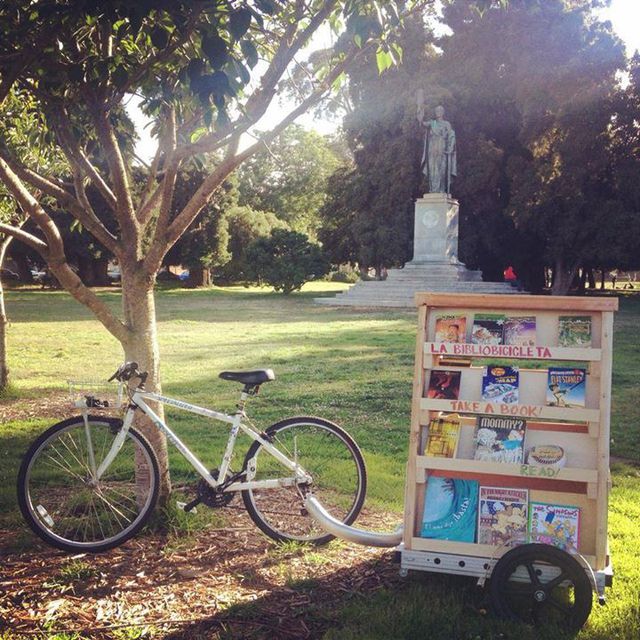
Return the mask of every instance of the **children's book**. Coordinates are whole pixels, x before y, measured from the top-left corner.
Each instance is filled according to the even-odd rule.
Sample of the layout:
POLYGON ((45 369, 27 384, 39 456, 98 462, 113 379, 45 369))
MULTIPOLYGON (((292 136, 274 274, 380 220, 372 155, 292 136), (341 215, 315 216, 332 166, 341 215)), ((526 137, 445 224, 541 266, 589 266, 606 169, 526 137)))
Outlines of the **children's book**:
POLYGON ((536 346, 536 318, 531 316, 521 317, 506 317, 503 327, 503 344, 507 345, 528 346, 536 346))
POLYGON ((430 376, 428 381, 428 385, 424 391, 424 397, 438 399, 458 399, 459 395, 461 375, 461 371, 439 370, 431 370, 430 376))
POLYGON ((431 420, 428 428, 428 433, 424 449, 424 455, 437 457, 452 458, 456 457, 460 433, 461 423, 458 415, 449 415, 439 418, 435 418, 431 420))
POLYGON ((477 416, 474 436, 475 440, 475 446, 474 459, 484 461, 519 464, 524 462, 524 450, 526 430, 526 421, 520 418, 501 416, 485 416, 477 416))
POLYGON ((530 542, 549 544, 556 546, 566 551, 577 551, 579 546, 580 524, 580 508, 575 506, 556 505, 531 501, 529 505, 529 516, 528 529, 530 542))
POLYGON ((591 347, 591 316, 559 316, 559 323, 558 346, 563 347, 591 347))
POLYGON ((466 343, 466 316, 462 315, 441 315, 436 317, 435 332, 435 342, 452 343, 466 343))
POLYGON ((519 367, 496 365, 489 365, 484 368, 482 383, 482 399, 494 403, 514 404, 518 403, 519 389, 519 367))
POLYGON ((500 314, 475 314, 471 334, 471 343, 483 345, 498 345, 502 344, 503 328, 505 316, 500 314))
POLYGON ((582 368, 569 368, 549 367, 548 372, 547 388, 546 399, 547 405, 559 407, 585 407, 586 380, 586 369, 582 368))
POLYGON ((421 533, 421 537, 468 542, 474 542, 476 532, 479 482, 475 481, 439 477, 431 475, 427 481, 421 533))
POLYGON ((527 541, 527 517, 528 489, 485 487, 480 486, 479 491, 478 544, 515 546, 527 541))

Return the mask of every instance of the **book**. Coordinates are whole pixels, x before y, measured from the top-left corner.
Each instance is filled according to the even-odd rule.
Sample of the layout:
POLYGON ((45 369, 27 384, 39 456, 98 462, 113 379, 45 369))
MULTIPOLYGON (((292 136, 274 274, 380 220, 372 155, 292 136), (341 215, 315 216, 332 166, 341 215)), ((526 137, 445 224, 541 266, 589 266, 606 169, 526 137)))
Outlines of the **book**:
POLYGON ((559 316, 558 346, 563 347, 591 347, 591 316, 559 316))
POLYGON ((528 489, 486 487, 480 486, 479 491, 478 524, 478 543, 496 546, 515 546, 527 541, 527 517, 528 489))
POLYGON ((431 370, 428 385, 424 391, 424 397, 438 399, 458 399, 460 387, 461 371, 439 370, 431 370))
POLYGON ((586 383, 586 369, 582 368, 571 368, 549 367, 548 372, 546 402, 548 406, 565 407, 585 407, 586 383))
POLYGON ((502 344, 503 328, 505 316, 500 314, 475 314, 471 334, 471 343, 485 345, 498 345, 502 344))
POLYGON ((575 506, 557 505, 531 501, 529 505, 528 527, 529 541, 534 542, 554 545, 566 551, 577 551, 579 546, 580 522, 580 508, 575 506))
POLYGON ((501 416, 485 416, 477 416, 474 435, 475 443, 474 459, 484 461, 519 464, 523 463, 526 431, 526 421, 520 418, 501 416))
POLYGON ((524 316, 522 317, 506 317, 503 327, 503 344, 507 345, 528 346, 536 346, 536 318, 532 316, 524 316))
POLYGON ((462 315, 440 315, 436 317, 435 328, 435 342, 452 343, 466 343, 466 316, 462 315))
POLYGON ((498 403, 513 404, 518 402, 519 392, 519 367, 496 365, 489 365, 484 368, 482 383, 482 400, 498 403))
POLYGON ((432 419, 429 424, 427 437, 424 449, 424 455, 436 457, 455 458, 457 451, 460 434, 461 423, 458 415, 448 415, 444 417, 432 419))
POLYGON ((427 482, 421 531, 421 537, 468 542, 474 542, 475 538, 477 521, 478 491, 479 485, 478 481, 446 478, 430 475, 427 482))

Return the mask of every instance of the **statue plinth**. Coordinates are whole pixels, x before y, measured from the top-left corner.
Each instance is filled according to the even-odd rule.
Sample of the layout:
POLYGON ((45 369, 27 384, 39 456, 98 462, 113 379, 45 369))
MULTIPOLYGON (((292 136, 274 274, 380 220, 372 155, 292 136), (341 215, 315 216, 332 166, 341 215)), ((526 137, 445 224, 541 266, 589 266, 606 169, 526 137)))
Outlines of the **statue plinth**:
POLYGON ((445 263, 451 265, 460 265, 458 258, 458 219, 459 203, 446 193, 427 193, 417 200, 415 206, 414 229, 414 247, 413 258, 409 264, 445 263))

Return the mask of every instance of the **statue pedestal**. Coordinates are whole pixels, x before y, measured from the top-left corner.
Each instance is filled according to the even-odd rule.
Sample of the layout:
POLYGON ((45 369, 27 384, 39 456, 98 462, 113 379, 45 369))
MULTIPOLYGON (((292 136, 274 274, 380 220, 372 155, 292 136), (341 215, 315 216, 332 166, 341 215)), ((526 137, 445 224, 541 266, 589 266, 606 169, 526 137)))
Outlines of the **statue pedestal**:
POLYGON ((468 270, 458 259, 458 201, 443 193, 429 193, 418 199, 415 206, 413 259, 401 269, 389 269, 386 281, 360 281, 350 289, 332 298, 315 298, 319 304, 364 307, 414 307, 414 293, 427 291, 457 293, 516 294, 517 289, 504 282, 483 282, 481 272, 468 270))
POLYGON ((413 258, 409 264, 446 263, 454 265, 458 264, 458 217, 459 205, 458 201, 443 193, 429 193, 418 199, 415 205, 414 228, 414 247, 413 258))

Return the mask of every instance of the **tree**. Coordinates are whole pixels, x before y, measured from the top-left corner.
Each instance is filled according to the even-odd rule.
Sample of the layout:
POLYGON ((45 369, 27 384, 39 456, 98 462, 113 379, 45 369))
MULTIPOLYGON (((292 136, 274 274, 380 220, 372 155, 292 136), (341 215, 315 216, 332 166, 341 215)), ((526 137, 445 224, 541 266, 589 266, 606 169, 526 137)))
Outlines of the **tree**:
POLYGON ((272 212, 292 229, 315 236, 319 223, 319 211, 326 199, 327 178, 341 164, 336 147, 327 136, 323 136, 314 131, 309 131, 298 125, 292 125, 270 145, 245 162, 239 170, 238 184, 240 195, 239 204, 250 206, 255 209, 272 212))
POLYGON ((308 281, 323 277, 328 271, 329 265, 319 246, 310 242, 306 235, 293 231, 281 229, 274 229, 269 238, 258 238, 247 249, 247 266, 249 277, 257 283, 269 285, 286 295, 300 288, 308 281))
POLYGON ((228 210, 226 216, 229 232, 228 250, 231 259, 220 269, 220 280, 228 282, 249 281, 247 266, 247 249, 253 241, 261 237, 268 237, 275 228, 288 229, 287 225, 270 212, 258 211, 246 206, 234 206, 228 210))
MULTIPOLYGON (((376 48, 384 58, 387 35, 403 12, 412 11, 428 0, 380 4, 358 0, 315 0, 311 2, 168 0, 43 0, 37 3, 7 0, 0 5, 0 105, 15 86, 35 100, 58 149, 67 160, 72 185, 20 158, 0 144, 0 178, 21 208, 39 227, 35 234, 8 223, 0 223, 0 231, 15 236, 40 253, 59 282, 76 300, 85 305, 121 344, 126 358, 149 372, 148 389, 160 391, 159 353, 153 291, 156 275, 167 252, 188 229, 227 176, 327 94, 354 60, 376 48), (119 316, 82 282, 68 263, 59 229, 44 207, 40 193, 57 202, 118 259, 121 269, 123 310, 119 316), (280 80, 323 24, 341 36, 322 66, 309 66, 310 89, 280 122, 251 145, 240 150, 239 139, 263 116, 277 92, 280 80), (152 118, 159 143, 144 189, 138 194, 132 184, 134 160, 122 131, 124 100, 134 92, 145 96, 144 111, 152 118), (192 158, 213 153, 218 160, 179 213, 172 208, 177 176, 182 166, 192 158), (114 215, 118 227, 112 232, 91 205, 87 195, 88 183, 98 189, 114 215)), ((169 491, 166 444, 159 431, 141 423, 161 461, 162 495, 169 491)))
MULTIPOLYGON (((465 261, 496 277, 511 262, 530 288, 542 288, 544 265, 553 265, 555 275, 553 293, 566 293, 579 267, 588 265, 605 243, 604 220, 617 227, 612 217, 622 215, 612 178, 612 99, 617 89, 616 73, 624 67, 622 48, 606 23, 599 22, 591 13, 594 3, 587 0, 570 3, 552 0, 543 4, 512 0, 507 8, 492 4, 480 15, 463 2, 451 2, 446 6, 443 17, 454 33, 441 41, 443 51, 439 72, 441 82, 448 81, 459 143, 459 176, 456 193, 461 199, 461 255, 465 261)), ((619 243, 609 244, 606 251, 612 253, 619 243)))
MULTIPOLYGON (((211 270, 227 263, 231 257, 227 247, 229 240, 228 223, 225 212, 237 202, 237 193, 231 181, 227 180, 217 191, 191 226, 168 252, 163 263, 167 265, 182 265, 189 269, 188 285, 192 287, 212 285, 211 270)), ((205 175, 203 170, 193 169, 179 173, 176 182, 173 207, 176 212, 183 208, 205 175)))
POLYGON ((358 263, 363 271, 373 266, 379 275, 387 267, 402 264, 411 258, 414 200, 420 193, 421 177, 419 163, 421 148, 421 132, 416 117, 416 82, 423 74, 428 57, 421 15, 404 25, 392 50, 403 62, 380 73, 381 60, 373 51, 349 71, 349 94, 352 107, 343 124, 352 159, 337 170, 330 179, 327 202, 321 211, 322 228, 318 235, 335 263, 358 263))

